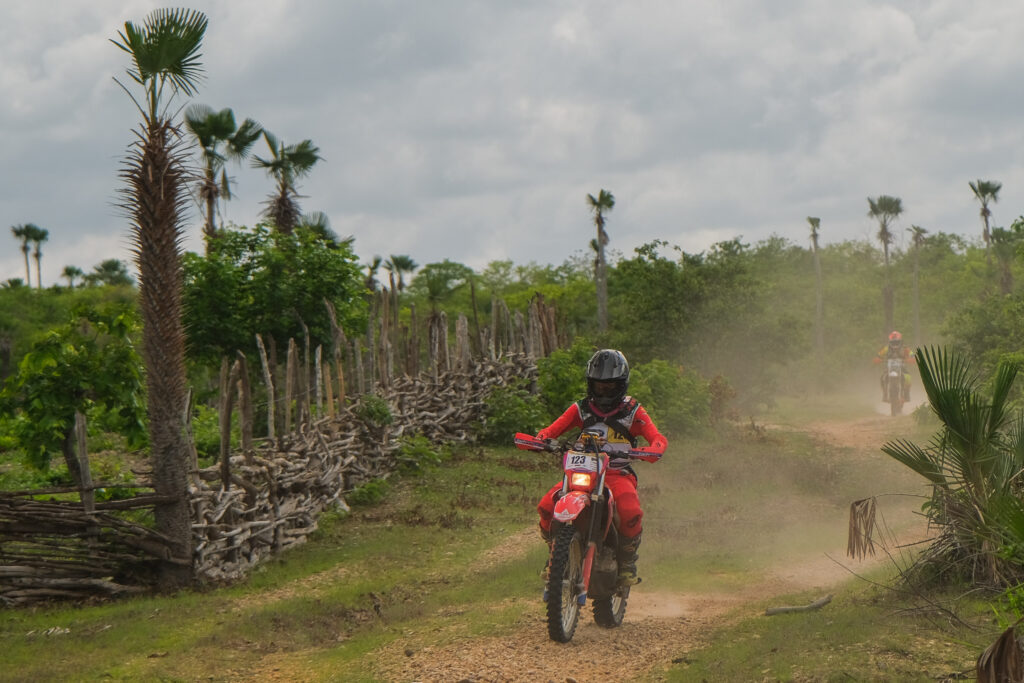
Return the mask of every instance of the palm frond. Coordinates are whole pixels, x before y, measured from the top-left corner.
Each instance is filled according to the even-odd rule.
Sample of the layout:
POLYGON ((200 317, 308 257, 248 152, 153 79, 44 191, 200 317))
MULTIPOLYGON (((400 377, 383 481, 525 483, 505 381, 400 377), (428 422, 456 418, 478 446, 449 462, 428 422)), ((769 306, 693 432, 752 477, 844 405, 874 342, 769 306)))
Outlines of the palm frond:
POLYGON ((1016 629, 1021 620, 1017 622, 1005 630, 998 639, 979 656, 976 667, 977 683, 1005 683, 1011 681, 1024 681, 1024 658, 1017 640, 1016 629))
POLYGON ((876 499, 872 497, 852 502, 850 509, 847 556, 856 559, 861 559, 875 554, 873 539, 873 534, 876 524, 876 499))

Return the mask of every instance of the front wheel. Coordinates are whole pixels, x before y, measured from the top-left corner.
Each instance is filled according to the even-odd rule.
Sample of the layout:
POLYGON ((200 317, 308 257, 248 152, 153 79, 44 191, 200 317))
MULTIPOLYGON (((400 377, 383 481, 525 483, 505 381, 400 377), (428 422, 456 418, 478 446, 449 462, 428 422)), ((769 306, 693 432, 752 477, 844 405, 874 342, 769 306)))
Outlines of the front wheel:
POLYGON ((889 400, 891 411, 891 416, 897 416, 901 414, 903 401, 902 398, 902 388, 897 381, 890 380, 889 385, 889 400))
POLYGON ((620 626, 623 620, 630 588, 626 586, 619 589, 610 597, 595 599, 593 603, 593 612, 595 623, 604 628, 614 628, 620 626))
POLYGON ((547 592, 547 616, 549 636, 553 641, 565 643, 570 641, 577 627, 580 610, 578 599, 582 578, 583 555, 581 538, 572 525, 565 525, 557 533, 553 546, 547 592))

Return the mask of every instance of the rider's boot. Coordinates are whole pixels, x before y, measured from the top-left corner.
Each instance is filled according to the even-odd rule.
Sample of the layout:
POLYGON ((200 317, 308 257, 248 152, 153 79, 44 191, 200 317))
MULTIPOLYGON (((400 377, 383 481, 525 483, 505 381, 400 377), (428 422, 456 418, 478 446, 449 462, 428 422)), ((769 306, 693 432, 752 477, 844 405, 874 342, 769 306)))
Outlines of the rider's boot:
POLYGON ((640 582, 637 572, 638 549, 641 542, 641 533, 631 538, 620 537, 618 546, 616 549, 616 558, 619 566, 618 583, 620 587, 632 586, 640 582))

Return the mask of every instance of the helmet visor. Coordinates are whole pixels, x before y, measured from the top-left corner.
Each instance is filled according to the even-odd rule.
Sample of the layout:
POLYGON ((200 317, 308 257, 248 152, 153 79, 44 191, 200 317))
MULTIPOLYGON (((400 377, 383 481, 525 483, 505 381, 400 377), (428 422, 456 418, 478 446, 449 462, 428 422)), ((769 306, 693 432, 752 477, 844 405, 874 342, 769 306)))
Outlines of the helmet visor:
POLYGON ((620 390, 620 382, 616 381, 599 381, 593 381, 593 393, 595 397, 606 398, 612 398, 616 397, 620 390))

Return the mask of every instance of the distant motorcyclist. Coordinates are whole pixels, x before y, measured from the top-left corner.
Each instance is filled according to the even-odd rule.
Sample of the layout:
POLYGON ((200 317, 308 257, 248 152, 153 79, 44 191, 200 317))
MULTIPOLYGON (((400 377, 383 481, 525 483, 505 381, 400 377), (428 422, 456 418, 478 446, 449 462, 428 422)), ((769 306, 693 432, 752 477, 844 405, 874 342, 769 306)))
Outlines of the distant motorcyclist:
MULTIPOLYGON (((625 453, 636 447, 637 437, 642 437, 650 444, 645 450, 660 457, 667 447, 667 441, 654 424, 644 408, 627 393, 630 370, 625 356, 617 350, 605 349, 596 352, 588 363, 586 372, 587 396, 569 407, 560 417, 536 435, 544 440, 554 438, 573 428, 589 428, 601 430, 607 442, 604 448, 611 457, 605 485, 611 492, 617 505, 618 546, 616 553, 620 568, 619 585, 630 585, 638 582, 636 564, 642 531, 642 511, 637 494, 637 478, 625 453)), ((541 533, 550 546, 551 540, 551 525, 556 496, 563 486, 559 483, 552 487, 538 504, 541 533)))
MULTIPOLYGON (((903 377, 902 388, 903 402, 910 401, 910 388, 911 376, 909 372, 910 363, 915 362, 915 357, 908 347, 904 346, 901 333, 894 330, 889 334, 887 344, 880 349, 872 361, 876 363, 882 363, 889 359, 899 359, 903 361, 903 377)), ((887 372, 883 372, 880 378, 883 402, 888 399, 886 388, 887 372)))

